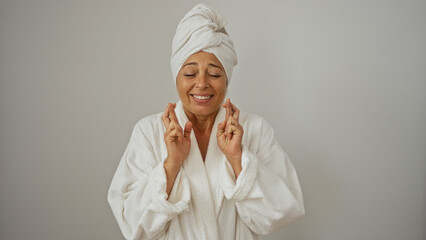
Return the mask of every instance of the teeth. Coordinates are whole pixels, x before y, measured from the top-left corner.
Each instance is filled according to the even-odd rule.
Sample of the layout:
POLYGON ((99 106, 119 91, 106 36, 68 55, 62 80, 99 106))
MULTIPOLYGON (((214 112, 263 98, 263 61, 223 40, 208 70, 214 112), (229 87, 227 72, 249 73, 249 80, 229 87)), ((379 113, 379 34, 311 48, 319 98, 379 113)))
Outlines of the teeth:
POLYGON ((203 100, 211 98, 211 96, 201 96, 193 95, 194 97, 198 99, 203 100))

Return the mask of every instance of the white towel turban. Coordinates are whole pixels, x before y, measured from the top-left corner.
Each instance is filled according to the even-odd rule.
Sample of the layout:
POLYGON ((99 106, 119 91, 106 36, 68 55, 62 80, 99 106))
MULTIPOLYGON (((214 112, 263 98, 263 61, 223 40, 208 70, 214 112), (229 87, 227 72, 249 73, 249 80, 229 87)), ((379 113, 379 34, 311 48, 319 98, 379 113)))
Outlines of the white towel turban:
POLYGON ((226 31, 224 27, 228 22, 212 7, 202 3, 200 3, 191 9, 183 18, 179 23, 172 44, 171 67, 174 81, 176 82, 177 75, 184 62, 193 54, 197 52, 202 51, 213 53, 224 66, 228 81, 228 87, 230 82, 233 68, 237 63, 237 59, 236 52, 234 48, 233 42, 226 31))

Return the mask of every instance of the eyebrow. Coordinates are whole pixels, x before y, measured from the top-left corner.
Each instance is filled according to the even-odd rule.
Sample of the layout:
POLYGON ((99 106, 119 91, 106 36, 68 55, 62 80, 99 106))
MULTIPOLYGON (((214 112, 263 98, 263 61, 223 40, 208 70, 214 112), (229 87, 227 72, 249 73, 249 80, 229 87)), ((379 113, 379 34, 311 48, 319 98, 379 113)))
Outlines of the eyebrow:
POLYGON ((223 69, 219 66, 211 63, 208 65, 214 67, 221 69, 223 69))
MULTIPOLYGON (((182 68, 188 65, 198 65, 198 63, 194 62, 190 62, 185 64, 182 66, 182 68)), ((223 69, 221 67, 212 63, 210 63, 207 65, 214 67, 221 69, 223 69)))

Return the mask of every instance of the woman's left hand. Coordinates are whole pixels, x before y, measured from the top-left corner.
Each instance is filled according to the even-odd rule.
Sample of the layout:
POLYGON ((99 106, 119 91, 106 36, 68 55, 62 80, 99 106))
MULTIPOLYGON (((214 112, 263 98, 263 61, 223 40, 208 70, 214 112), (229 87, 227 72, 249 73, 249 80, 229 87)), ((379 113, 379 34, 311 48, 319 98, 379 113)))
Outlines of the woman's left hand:
POLYGON ((243 128, 239 123, 239 118, 240 110, 231 103, 229 97, 223 105, 222 103, 222 107, 226 108, 226 114, 225 121, 221 122, 218 126, 217 137, 218 144, 220 149, 224 153, 234 170, 236 177, 238 176, 241 171, 242 144, 242 140, 244 132, 243 128))

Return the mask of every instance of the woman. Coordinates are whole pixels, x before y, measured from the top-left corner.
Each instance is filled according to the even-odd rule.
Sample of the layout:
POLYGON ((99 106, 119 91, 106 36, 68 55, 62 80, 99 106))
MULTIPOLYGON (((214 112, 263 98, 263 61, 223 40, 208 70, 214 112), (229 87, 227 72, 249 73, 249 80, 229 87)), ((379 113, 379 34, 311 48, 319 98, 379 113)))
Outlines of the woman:
POLYGON ((233 68, 237 62, 234 46, 224 28, 226 21, 212 8, 204 4, 198 4, 180 20, 173 42, 171 62, 173 75, 180 98, 179 102, 168 105, 164 112, 143 118, 135 126, 130 140, 112 181, 108 194, 108 200, 125 239, 254 239, 277 230, 292 221, 304 215, 303 197, 296 172, 288 156, 275 140, 271 126, 262 118, 256 115, 241 112, 229 99, 225 99, 233 68))

